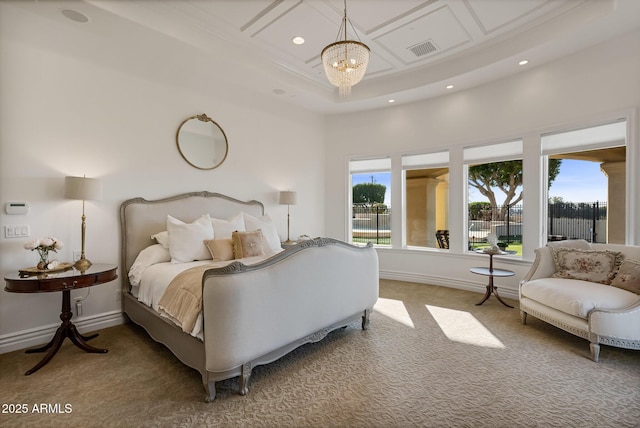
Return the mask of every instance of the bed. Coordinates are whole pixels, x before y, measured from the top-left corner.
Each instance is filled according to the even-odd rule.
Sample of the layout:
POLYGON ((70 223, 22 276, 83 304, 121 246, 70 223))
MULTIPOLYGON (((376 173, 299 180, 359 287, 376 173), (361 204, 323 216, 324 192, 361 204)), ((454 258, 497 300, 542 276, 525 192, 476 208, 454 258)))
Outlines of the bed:
POLYGON ((282 250, 274 227, 259 201, 241 201, 225 195, 203 191, 183 194, 157 200, 135 198, 122 202, 120 210, 122 251, 123 291, 123 311, 129 320, 143 327, 153 339, 163 344, 185 364, 199 371, 206 391, 205 401, 212 402, 216 396, 216 381, 239 377, 239 394, 247 394, 251 371, 255 366, 272 362, 304 344, 321 340, 331 331, 361 320, 362 329, 368 329, 369 314, 378 298, 378 257, 371 244, 360 248, 331 238, 313 238, 282 250), (185 245, 181 239, 200 226, 208 233, 207 222, 212 223, 213 235, 201 240, 210 251, 209 258, 200 260, 189 251, 198 245, 185 245), (230 260, 227 252, 230 233, 234 254, 230 260), (263 254, 254 254, 261 244, 264 248, 263 254), (176 300, 182 305, 175 311, 176 300), (160 291, 154 288, 161 283, 160 291))

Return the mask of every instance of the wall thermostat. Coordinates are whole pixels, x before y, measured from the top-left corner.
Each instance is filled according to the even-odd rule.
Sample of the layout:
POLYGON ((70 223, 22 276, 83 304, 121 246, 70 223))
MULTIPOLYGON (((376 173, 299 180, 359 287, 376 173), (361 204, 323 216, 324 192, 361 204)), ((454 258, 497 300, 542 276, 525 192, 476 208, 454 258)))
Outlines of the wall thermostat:
POLYGON ((29 210, 29 206, 28 202, 7 202, 5 205, 5 210, 6 214, 13 215, 20 215, 27 214, 29 210))

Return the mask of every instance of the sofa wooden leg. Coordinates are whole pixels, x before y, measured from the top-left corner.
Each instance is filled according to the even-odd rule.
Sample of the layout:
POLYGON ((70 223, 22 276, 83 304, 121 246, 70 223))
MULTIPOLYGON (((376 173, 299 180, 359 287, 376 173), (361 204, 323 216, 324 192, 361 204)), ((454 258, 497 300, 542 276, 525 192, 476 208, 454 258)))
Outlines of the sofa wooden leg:
POLYGON ((600 347, 599 343, 596 343, 592 342, 591 344, 590 342, 590 347, 591 357, 594 362, 598 362, 599 361, 599 357, 600 347))
POLYGON ((248 394, 249 389, 248 385, 252 370, 252 365, 250 362, 244 364, 241 368, 241 374, 239 379, 240 381, 240 394, 244 396, 248 394))
POLYGON ((521 310, 520 313, 521 323, 525 325, 526 325, 527 321, 527 313, 521 310))
POLYGON ((369 318, 371 310, 370 309, 366 309, 363 314, 362 318, 362 322, 361 324, 362 330, 367 330, 369 325, 369 318))

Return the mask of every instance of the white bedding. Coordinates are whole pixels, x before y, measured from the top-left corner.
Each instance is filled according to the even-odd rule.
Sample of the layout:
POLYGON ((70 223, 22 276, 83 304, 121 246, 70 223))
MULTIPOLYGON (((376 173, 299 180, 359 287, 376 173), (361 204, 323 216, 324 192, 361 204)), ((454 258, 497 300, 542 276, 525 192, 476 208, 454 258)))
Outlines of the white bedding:
MULTIPOLYGON (((197 266, 208 265, 212 268, 218 268, 223 267, 235 261, 239 261, 246 265, 250 265, 258 263, 266 259, 271 256, 262 255, 264 256, 258 256, 226 261, 203 260, 184 263, 178 263, 164 262, 154 264, 145 268, 136 291, 135 297, 141 302, 155 310, 162 316, 171 320, 178 325, 173 318, 169 316, 159 309, 158 304, 167 288, 175 276, 186 270, 197 266)), ((190 335, 202 339, 202 314, 200 314, 190 335)))

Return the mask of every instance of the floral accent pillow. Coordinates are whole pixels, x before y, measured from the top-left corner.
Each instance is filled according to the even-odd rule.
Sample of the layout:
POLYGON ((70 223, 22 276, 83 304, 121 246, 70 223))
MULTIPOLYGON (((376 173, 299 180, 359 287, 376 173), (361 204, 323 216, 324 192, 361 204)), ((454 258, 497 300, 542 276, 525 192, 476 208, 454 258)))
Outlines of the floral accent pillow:
POLYGON ((575 279, 605 284, 609 285, 616 275, 623 259, 622 253, 607 250, 601 251, 561 248, 551 248, 556 266, 556 272, 551 276, 558 278, 575 279))
POLYGON ((640 260, 635 260, 627 259, 622 264, 617 274, 611 284, 612 286, 627 290, 640 295, 640 260))
POLYGON ((238 231, 234 231, 232 234, 233 250, 234 258, 238 259, 247 257, 260 256, 265 254, 264 249, 264 240, 262 232, 259 228, 258 230, 246 232, 238 231))

